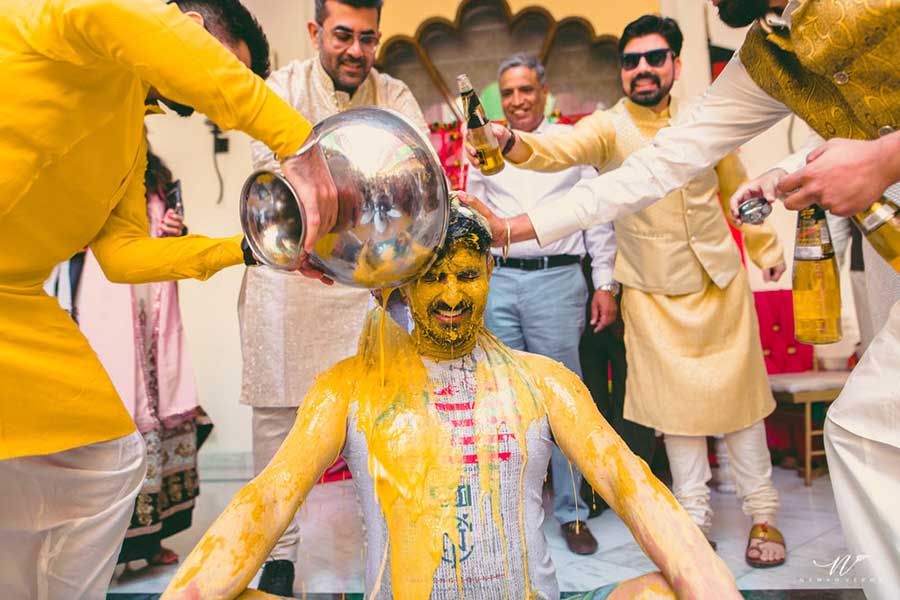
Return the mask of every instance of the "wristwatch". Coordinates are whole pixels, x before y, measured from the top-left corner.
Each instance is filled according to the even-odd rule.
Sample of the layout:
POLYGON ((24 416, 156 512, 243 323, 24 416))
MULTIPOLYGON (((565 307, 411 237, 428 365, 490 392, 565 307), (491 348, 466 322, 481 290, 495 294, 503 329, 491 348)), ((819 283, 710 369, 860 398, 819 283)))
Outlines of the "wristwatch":
POLYGON ((621 285, 617 282, 613 282, 600 285, 596 288, 599 291, 603 291, 611 293, 613 296, 617 296, 621 289, 621 285))
POLYGON ((241 248, 243 257, 243 261, 246 266, 256 266, 260 264, 254 255, 250 247, 246 237, 241 240, 241 248))
POLYGON ((502 155, 505 156, 511 151, 515 144, 517 140, 515 132, 511 128, 507 128, 510 134, 508 139, 501 152, 502 155))

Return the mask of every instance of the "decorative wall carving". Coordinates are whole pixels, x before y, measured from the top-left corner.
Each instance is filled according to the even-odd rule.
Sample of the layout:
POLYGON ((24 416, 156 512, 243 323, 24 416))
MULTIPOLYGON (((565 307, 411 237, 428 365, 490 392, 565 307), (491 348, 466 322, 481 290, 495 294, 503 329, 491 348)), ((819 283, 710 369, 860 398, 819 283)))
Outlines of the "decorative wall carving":
POLYGON ((545 8, 529 7, 513 15, 506 0, 468 0, 460 5, 455 22, 441 18, 429 19, 422 23, 415 36, 396 36, 383 42, 377 61, 380 69, 406 82, 418 99, 429 121, 446 122, 459 118, 455 77, 462 72, 467 72, 493 118, 501 118, 496 81, 496 72, 502 60, 517 52, 526 52, 540 57, 546 66, 554 103, 551 109, 568 115, 590 112, 598 106, 611 106, 621 95, 617 54, 617 38, 609 35, 596 35, 590 23, 582 18, 572 17, 557 21, 545 8))

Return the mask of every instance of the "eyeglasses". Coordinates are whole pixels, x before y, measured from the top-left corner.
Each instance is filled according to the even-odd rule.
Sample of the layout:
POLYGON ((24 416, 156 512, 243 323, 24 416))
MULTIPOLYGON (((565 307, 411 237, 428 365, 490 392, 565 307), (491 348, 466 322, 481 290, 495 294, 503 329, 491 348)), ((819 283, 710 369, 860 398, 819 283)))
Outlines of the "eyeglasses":
POLYGON ((642 57, 644 58, 649 66, 657 68, 662 66, 666 63, 670 53, 674 54, 671 49, 657 49, 641 53, 623 53, 620 58, 621 60, 621 65, 624 70, 629 71, 636 69, 640 63, 642 57))
POLYGON ((380 33, 362 33, 357 35, 353 31, 342 28, 336 28, 328 32, 331 45, 335 50, 343 50, 353 45, 355 39, 358 40, 360 47, 363 51, 370 52, 374 51, 380 41, 380 33))

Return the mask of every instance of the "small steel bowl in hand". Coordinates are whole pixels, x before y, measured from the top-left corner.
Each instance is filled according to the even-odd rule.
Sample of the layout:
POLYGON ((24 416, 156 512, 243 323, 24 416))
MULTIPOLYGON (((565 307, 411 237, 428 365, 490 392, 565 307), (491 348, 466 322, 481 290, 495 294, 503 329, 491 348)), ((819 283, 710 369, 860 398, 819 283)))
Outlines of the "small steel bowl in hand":
POLYGON ((738 208, 738 211, 742 222, 753 225, 761 224, 772 211, 772 205, 763 197, 755 197, 741 203, 738 208))
MULTIPOLYGON (((412 280, 428 269, 444 240, 449 219, 449 189, 438 158, 430 143, 414 124, 398 113, 386 109, 366 107, 346 111, 324 119, 313 128, 337 189, 339 213, 335 227, 317 242, 310 258, 337 282, 357 287, 372 288, 398 287, 412 280)), ((281 175, 268 171, 257 171, 248 178, 241 193, 241 224, 253 253, 264 265, 281 270, 295 270, 301 263, 305 232, 303 209, 295 190, 281 175)))

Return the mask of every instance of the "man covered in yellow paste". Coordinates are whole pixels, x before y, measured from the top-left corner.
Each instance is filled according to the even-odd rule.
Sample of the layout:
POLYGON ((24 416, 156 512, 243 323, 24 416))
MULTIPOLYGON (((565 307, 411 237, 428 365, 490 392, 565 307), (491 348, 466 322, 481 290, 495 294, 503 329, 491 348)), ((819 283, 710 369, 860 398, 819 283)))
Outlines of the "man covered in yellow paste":
MULTIPOLYGON (((367 534, 366 593, 370 599, 559 599, 559 590, 547 542, 543 534, 542 486, 554 440, 629 526, 638 542, 661 571, 587 593, 583 599, 665 598, 740 599, 732 576, 677 501, 602 419, 580 379, 558 363, 541 356, 510 350, 485 329, 482 322, 493 264, 489 252, 491 238, 487 223, 469 208, 453 207, 447 240, 432 267, 420 279, 401 290, 416 322, 412 337, 379 310, 372 312, 361 337, 358 354, 322 373, 306 397, 289 436, 264 471, 239 492, 178 571, 163 598, 232 598, 241 594, 321 473, 341 454, 349 462, 362 506, 367 534)), ((252 590, 243 597, 260 597, 252 590)))
MULTIPOLYGON (((664 433, 675 496, 708 537, 712 532, 707 436, 724 434, 743 510, 752 520, 745 560, 753 567, 773 567, 785 562, 785 543, 775 524, 779 496, 773 482, 763 420, 776 406, 769 386, 747 274, 727 225, 717 193, 725 202, 747 176, 736 155, 730 154, 657 203, 638 212, 616 218, 617 253, 613 275, 623 285, 622 310, 629 367, 626 384, 624 418, 664 433)), ((516 141, 507 158, 525 169, 555 171, 586 163, 604 171, 615 169, 630 155, 644 147, 677 116, 679 105, 669 92, 680 73, 683 36, 675 20, 647 14, 627 25, 620 39, 621 79, 625 96, 610 110, 598 111, 581 120, 572 131, 546 136, 515 132, 516 141)), ((785 269, 782 248, 770 225, 741 225, 749 256, 763 271, 764 279, 778 279, 785 269)), ((502 146, 510 134, 500 130, 502 146)))

